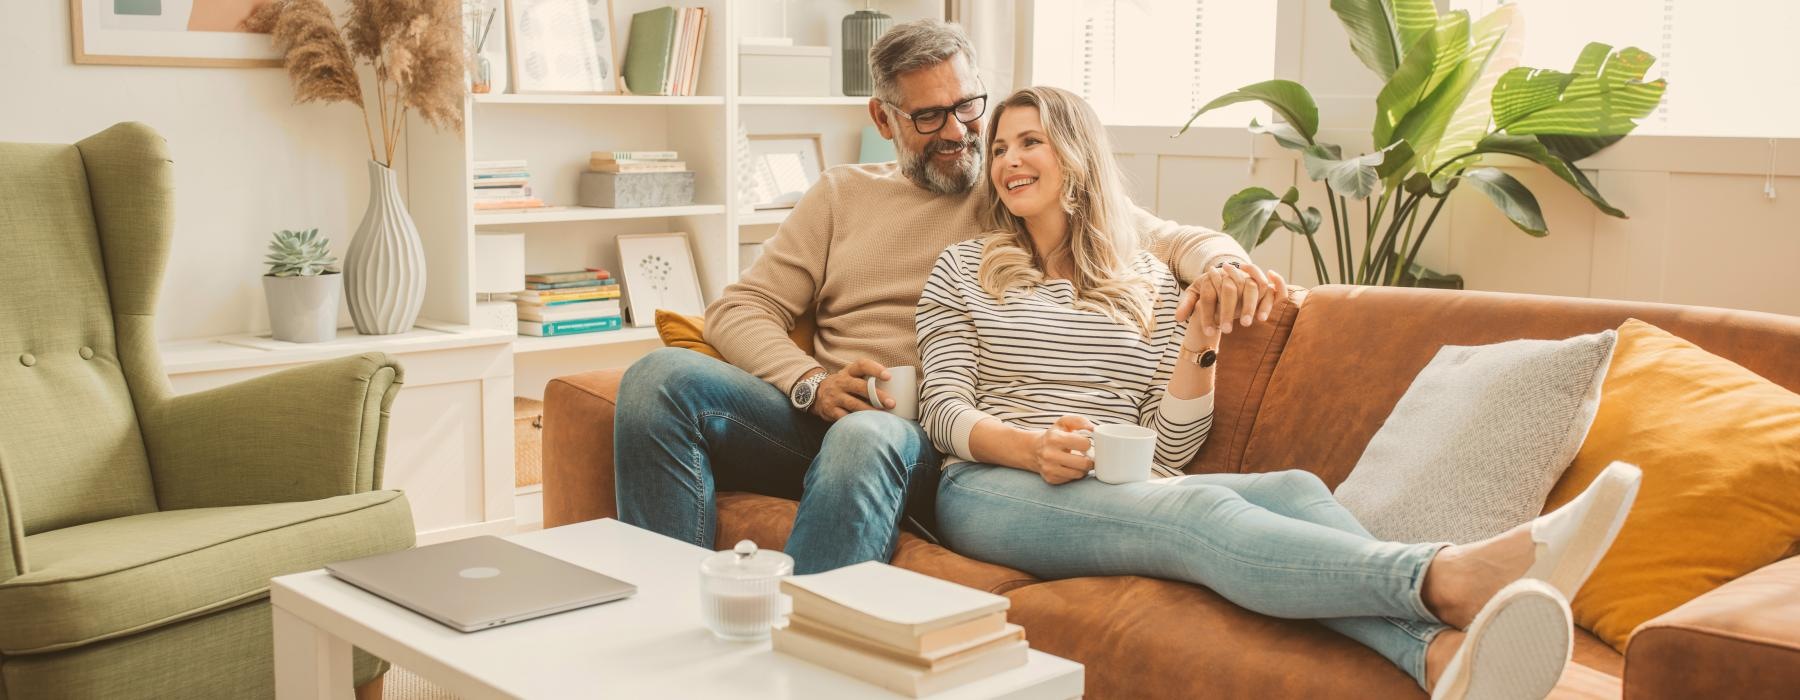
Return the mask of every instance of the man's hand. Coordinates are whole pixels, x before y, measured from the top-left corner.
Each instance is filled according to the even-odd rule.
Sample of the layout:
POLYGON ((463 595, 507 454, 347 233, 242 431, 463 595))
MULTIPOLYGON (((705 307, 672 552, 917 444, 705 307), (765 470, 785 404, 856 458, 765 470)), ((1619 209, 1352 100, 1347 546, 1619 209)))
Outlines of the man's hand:
POLYGON ((1049 484, 1055 485, 1083 479, 1093 467, 1093 460, 1085 454, 1092 444, 1088 436, 1075 432, 1083 430, 1092 431, 1095 426, 1087 418, 1065 414, 1051 428, 1036 432, 1031 439, 1027 466, 1038 473, 1049 484))
POLYGON ((1190 316, 1196 316, 1201 331, 1206 334, 1230 333, 1234 325, 1247 327, 1257 320, 1266 320, 1276 301, 1286 296, 1286 284, 1280 275, 1272 270, 1266 271, 1247 261, 1240 261, 1239 266, 1221 264, 1209 269, 1186 290, 1176 312, 1177 320, 1188 321, 1190 316))
MULTIPOLYGON (((868 376, 887 381, 890 377, 884 366, 865 357, 828 376, 817 388, 817 397, 810 410, 812 414, 828 422, 834 422, 856 411, 877 410, 868 396, 868 376)), ((878 392, 879 396, 874 398, 884 408, 894 408, 895 401, 884 392, 878 392)))

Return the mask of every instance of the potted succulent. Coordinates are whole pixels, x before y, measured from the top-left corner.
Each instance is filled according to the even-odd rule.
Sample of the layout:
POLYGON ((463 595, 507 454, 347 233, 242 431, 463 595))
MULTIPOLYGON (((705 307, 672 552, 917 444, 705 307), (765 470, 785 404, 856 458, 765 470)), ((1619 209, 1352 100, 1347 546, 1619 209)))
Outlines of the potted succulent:
POLYGON ((337 260, 328 252, 329 239, 319 238, 317 228, 304 231, 283 230, 275 233, 267 260, 270 269, 263 279, 272 329, 272 337, 276 340, 304 343, 332 340, 336 337, 339 304, 342 296, 342 276, 335 267, 337 260))

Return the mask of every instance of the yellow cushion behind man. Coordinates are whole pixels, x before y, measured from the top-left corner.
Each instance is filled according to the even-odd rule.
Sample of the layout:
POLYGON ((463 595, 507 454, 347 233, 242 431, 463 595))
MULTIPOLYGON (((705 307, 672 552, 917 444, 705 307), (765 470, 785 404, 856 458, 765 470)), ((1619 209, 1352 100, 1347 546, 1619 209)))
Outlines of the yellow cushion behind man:
POLYGON ((1621 326, 1597 415, 1577 457, 1548 497, 1546 512, 1572 500, 1614 459, 1638 465, 1645 473, 1637 500, 1613 547, 1571 603, 1577 623, 1622 651, 1637 626, 1729 581, 1782 558, 1800 538, 1800 396, 1748 370, 1650 324, 1632 318, 1621 326))

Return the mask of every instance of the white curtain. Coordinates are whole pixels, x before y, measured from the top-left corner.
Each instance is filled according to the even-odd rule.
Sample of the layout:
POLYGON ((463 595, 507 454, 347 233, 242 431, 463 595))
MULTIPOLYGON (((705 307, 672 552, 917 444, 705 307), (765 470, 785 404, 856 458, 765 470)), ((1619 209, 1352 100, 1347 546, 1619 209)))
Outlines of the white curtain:
POLYGON ((1006 96, 1019 85, 1015 67, 1023 64, 1017 56, 1029 50, 1029 34, 1021 31, 1019 6, 1032 0, 946 0, 950 21, 961 24, 969 35, 978 55, 980 74, 988 93, 997 99, 1006 96))

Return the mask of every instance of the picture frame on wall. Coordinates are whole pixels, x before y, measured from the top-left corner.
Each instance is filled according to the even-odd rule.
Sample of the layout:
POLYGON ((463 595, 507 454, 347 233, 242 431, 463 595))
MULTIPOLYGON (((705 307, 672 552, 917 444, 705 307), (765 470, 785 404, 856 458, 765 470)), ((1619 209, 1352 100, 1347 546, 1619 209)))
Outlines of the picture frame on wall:
POLYGON ((816 133, 808 134, 787 134, 747 135, 748 162, 746 196, 754 210, 792 208, 810 187, 818 181, 823 171, 822 135, 816 133))
POLYGON ((129 65, 173 67, 281 67, 284 59, 268 34, 247 32, 241 28, 242 21, 267 0, 70 0, 73 61, 78 64, 129 65))
POLYGON ((657 308, 697 316, 704 314, 705 307, 687 234, 682 232, 648 234, 628 234, 618 236, 619 264, 623 293, 633 326, 652 326, 657 308))
POLYGON ((507 40, 506 44, 509 82, 513 93, 621 94, 619 39, 613 19, 611 0, 506 0, 507 40))

